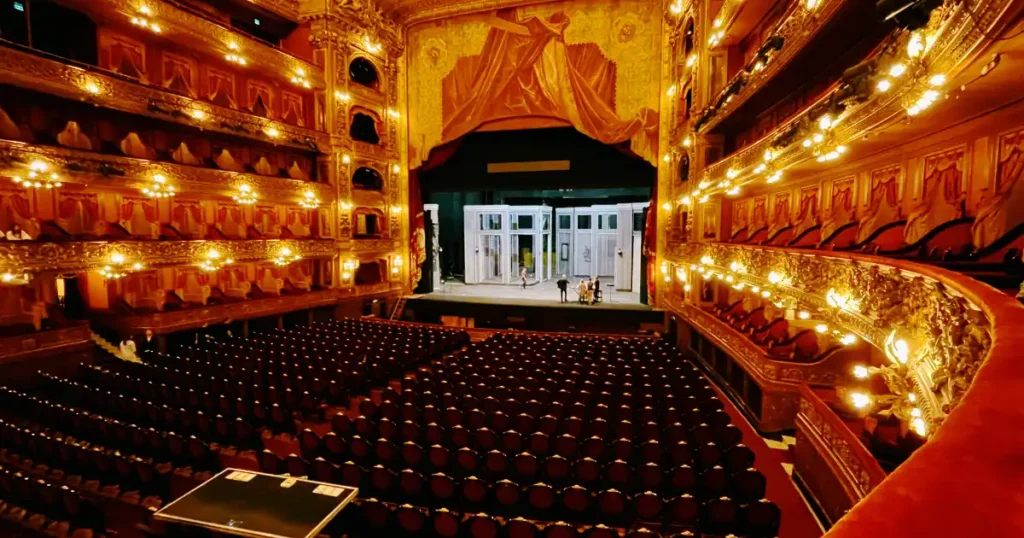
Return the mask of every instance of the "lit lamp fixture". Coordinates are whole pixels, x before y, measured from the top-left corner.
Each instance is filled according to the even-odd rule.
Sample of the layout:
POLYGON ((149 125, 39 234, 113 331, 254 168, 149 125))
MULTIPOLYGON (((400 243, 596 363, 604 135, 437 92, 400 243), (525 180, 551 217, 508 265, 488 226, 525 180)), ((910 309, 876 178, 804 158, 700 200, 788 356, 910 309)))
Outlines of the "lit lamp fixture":
POLYGON ((840 338, 839 340, 843 345, 848 346, 852 345, 857 342, 857 338, 855 335, 848 333, 840 338))
POLYGON ((684 291, 686 292, 690 292, 692 288, 693 287, 689 284, 685 284, 684 287, 684 291))
POLYGON ((392 271, 391 269, 392 274, 396 275, 399 273, 404 262, 402 256, 396 255, 393 260, 392 265, 392 271))
POLYGON ((799 311, 797 315, 798 319, 803 320, 808 320, 811 316, 810 312, 804 311, 799 311))
POLYGON ((346 281, 350 279, 359 266, 358 260, 354 259, 349 259, 344 262, 342 266, 343 268, 342 279, 346 281))
POLYGON ((739 186, 735 186, 730 189, 726 191, 726 195, 731 196, 735 196, 740 194, 741 190, 739 186))
MULTIPOLYGON (((745 273, 746 269, 743 265, 736 261, 732 261, 729 266, 731 272, 738 273, 745 273)), ((702 261, 703 264, 703 258, 702 261)))
POLYGON ((856 312, 860 312, 860 300, 856 299, 849 295, 841 294, 831 287, 826 294, 826 300, 829 305, 841 310, 856 312))
POLYGON ((237 43, 232 42, 228 44, 228 47, 231 52, 225 55, 225 60, 235 64, 243 66, 247 65, 247 59, 238 54, 240 49, 237 43))
POLYGON ((682 13, 683 6, 681 1, 677 1, 670 5, 669 8, 670 13, 674 15, 678 15, 682 13))
POLYGON ((350 164, 351 162, 351 158, 348 154, 344 154, 342 158, 342 163, 345 164, 350 164))
POLYGON ((288 247, 283 247, 279 252, 279 254, 273 261, 275 265, 280 266, 284 266, 301 259, 301 256, 292 252, 288 247))
POLYGON ((314 191, 308 190, 304 192, 304 197, 299 203, 300 206, 306 209, 315 209, 319 207, 321 202, 315 195, 314 191))
POLYGON ((138 271, 143 268, 142 264, 137 262, 128 267, 126 265, 126 259, 124 255, 120 253, 113 253, 110 258, 110 263, 101 269, 100 273, 105 279, 116 280, 128 275, 132 271, 138 271))
POLYGON ((233 259, 229 258, 222 260, 220 252, 212 248, 206 255, 206 259, 200 263, 200 269, 206 272, 213 272, 234 263, 233 259))
POLYGON ((887 357, 893 364, 900 365, 906 365, 910 356, 909 344, 904 339, 898 338, 895 330, 892 330, 884 342, 883 349, 887 357))
POLYGON ((7 285, 26 285, 29 281, 29 275, 26 273, 17 273, 9 271, 4 271, 0 276, 0 284, 7 285))
POLYGON ((303 68, 299 68, 291 78, 291 82, 296 85, 301 86, 307 89, 311 89, 311 85, 306 77, 306 73, 303 68))
POLYGON ((402 207, 397 205, 391 206, 390 210, 392 214, 397 215, 401 213, 402 211, 402 207))
POLYGON ((667 93, 668 96, 674 96, 677 90, 677 86, 674 84, 668 88, 667 93))
POLYGON ((850 392, 850 403, 855 409, 863 411, 868 409, 872 403, 872 399, 870 395, 862 392, 850 392))
POLYGON ((268 137, 272 138, 276 138, 280 136, 280 132, 277 128, 273 127, 269 127, 264 130, 264 132, 268 137))
POLYGON ((49 165, 41 160, 35 160, 29 166, 29 171, 26 178, 18 176, 13 177, 14 183, 24 188, 30 189, 35 188, 41 188, 52 189, 61 187, 62 183, 58 174, 49 171, 49 165))
POLYGON ((90 80, 86 82, 82 87, 85 91, 92 95, 99 95, 102 91, 100 86, 95 82, 90 80))
POLYGON ((698 201, 698 203, 702 204, 706 203, 709 199, 709 195, 704 194, 698 201))
POLYGON ((392 108, 388 108, 387 111, 387 115, 391 117, 396 119, 400 117, 400 114, 396 109, 392 108))
POLYGON ((776 171, 767 177, 766 182, 770 184, 775 183, 782 179, 782 171, 776 171))
POLYGON ((700 264, 705 265, 715 265, 715 262, 713 258, 712 258, 708 255, 703 255, 700 260, 700 264))
POLYGON ((340 91, 335 91, 334 95, 336 100, 343 102, 348 102, 351 98, 351 96, 347 93, 340 91))
POLYGON ((340 202, 339 203, 339 207, 344 211, 349 211, 353 208, 353 204, 350 202, 346 201, 342 201, 340 202))
POLYGON ((201 121, 206 118, 206 112, 202 110, 197 109, 193 109, 189 114, 194 120, 201 121))
POLYGON ((683 147, 688 148, 692 146, 693 140, 691 136, 687 136, 683 139, 682 143, 683 147))
POLYGON ((141 189, 146 196, 153 198, 167 198, 175 196, 176 193, 174 187, 166 185, 166 177, 160 174, 158 174, 153 177, 154 184, 150 187, 141 189))
POLYGON ((258 199, 258 196, 248 184, 242 184, 239 188, 239 193, 233 196, 233 198, 238 204, 249 205, 256 203, 258 199))
POLYGON ((161 33, 162 29, 158 24, 150 20, 152 13, 148 6, 143 5, 138 10, 138 14, 132 17, 131 22, 134 25, 153 32, 157 34, 161 33))
POLYGON ((364 36, 364 44, 368 52, 375 54, 381 51, 381 44, 372 41, 369 36, 364 36))
POLYGON ((396 174, 400 173, 401 172, 401 168, 399 164, 398 165, 397 163, 392 165, 392 172, 396 174))
POLYGON ((688 196, 683 196, 678 202, 682 205, 686 205, 688 206, 692 204, 692 199, 688 196))
POLYGON ((692 67, 696 61, 696 54, 692 53, 687 57, 687 58, 685 63, 686 67, 692 67))

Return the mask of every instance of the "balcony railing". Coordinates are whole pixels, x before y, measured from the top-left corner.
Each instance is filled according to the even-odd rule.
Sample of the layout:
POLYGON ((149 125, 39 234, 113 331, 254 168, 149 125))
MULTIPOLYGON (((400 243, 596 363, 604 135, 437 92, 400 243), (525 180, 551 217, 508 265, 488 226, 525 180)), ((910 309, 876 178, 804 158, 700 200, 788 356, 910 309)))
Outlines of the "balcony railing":
POLYGON ((323 151, 330 146, 330 138, 326 133, 302 128, 198 100, 192 99, 92 66, 71 61, 14 44, 0 41, 4 46, 0 46, 0 82, 47 93, 74 100, 84 100, 113 109, 245 138, 269 141, 305 149, 323 151), (195 117, 195 111, 201 111, 202 118, 195 117), (277 137, 270 137, 269 133, 276 133, 277 137))
POLYGON ((207 195, 213 197, 228 197, 236 193, 237 184, 244 183, 258 191, 264 199, 279 202, 291 201, 297 204, 303 198, 305 191, 310 191, 325 204, 329 204, 335 200, 335 187, 329 184, 273 177, 248 173, 241 173, 119 156, 115 156, 51 146, 41 146, 12 141, 0 140, 0 155, 12 161, 30 162, 39 159, 66 170, 65 183, 83 183, 96 187, 109 180, 111 171, 116 171, 121 180, 117 181, 117 188, 139 190, 152 186, 154 175, 162 175, 181 192, 187 192, 191 195, 207 195))
POLYGON ((777 291, 835 315, 837 322, 882 350, 886 343, 878 337, 895 331, 906 336, 913 347, 900 371, 911 386, 931 432, 928 441, 849 512, 826 536, 836 538, 976 535, 979 529, 998 530, 999 536, 1010 536, 1021 523, 1018 492, 1023 475, 1010 465, 1024 448, 1024 413, 1014 388, 1024 383, 1024 369, 1018 359, 1024 336, 1019 328, 1024 321, 1024 309, 1011 297, 963 275, 917 263, 866 255, 718 244, 689 244, 670 247, 664 258, 685 268, 703 261, 723 272, 742 267, 747 275, 765 275, 772 271, 784 272, 793 283, 777 291), (828 300, 831 292, 860 302, 828 300))

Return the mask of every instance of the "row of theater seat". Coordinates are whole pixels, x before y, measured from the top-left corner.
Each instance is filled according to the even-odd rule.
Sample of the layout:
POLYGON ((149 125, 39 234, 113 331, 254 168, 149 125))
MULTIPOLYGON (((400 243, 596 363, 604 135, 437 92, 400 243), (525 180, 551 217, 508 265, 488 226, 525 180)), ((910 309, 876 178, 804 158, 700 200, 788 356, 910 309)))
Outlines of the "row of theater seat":
POLYGON ((300 434, 301 453, 282 458, 264 451, 260 467, 269 472, 306 475, 362 487, 363 495, 420 508, 414 510, 443 509, 580 524, 599 521, 624 528, 642 521, 672 528, 727 529, 755 536, 773 536, 779 525, 778 508, 763 499, 766 484, 763 475, 751 468, 753 457, 704 378, 672 348, 655 339, 601 339, 549 338, 516 335, 487 339, 403 379, 401 390, 385 389, 380 405, 364 400, 355 419, 340 413, 332 420, 333 431, 321 438, 309 430, 300 434), (767 507, 771 515, 752 527, 739 515, 749 507, 767 507), (710 516, 711 512, 733 514, 727 517, 710 516))
POLYGON ((22 473, 0 465, 0 518, 13 522, 29 530, 44 531, 48 536, 78 538, 91 538, 102 534, 106 528, 104 514, 98 502, 67 486, 57 486, 42 480, 37 480, 22 473))
POLYGON ((806 363, 820 361, 842 347, 838 342, 832 341, 830 336, 822 336, 812 328, 798 329, 791 326, 782 316, 769 318, 766 314, 766 306, 746 310, 742 300, 727 306, 714 306, 709 310, 721 320, 729 324, 738 331, 745 334, 756 344, 761 347, 771 359, 806 363))

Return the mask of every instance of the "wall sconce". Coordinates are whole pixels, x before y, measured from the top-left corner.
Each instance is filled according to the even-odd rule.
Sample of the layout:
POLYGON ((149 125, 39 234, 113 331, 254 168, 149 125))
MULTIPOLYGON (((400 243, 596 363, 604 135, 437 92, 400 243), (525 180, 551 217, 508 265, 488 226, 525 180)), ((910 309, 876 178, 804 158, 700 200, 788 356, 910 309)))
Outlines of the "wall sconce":
POLYGON ((315 209, 319 207, 321 202, 315 195, 314 191, 308 190, 304 192, 304 199, 300 200, 299 205, 306 209, 315 209))
POLYGON ((166 185, 166 177, 160 174, 156 174, 153 178, 154 183, 151 187, 142 189, 143 194, 152 198, 166 198, 175 196, 176 193, 174 187, 166 185))
POLYGON ((396 205, 391 207, 391 213, 395 215, 401 214, 402 210, 401 206, 396 205))
POLYGON ((239 188, 239 193, 233 196, 233 199, 238 203, 244 205, 250 205, 256 203, 258 196, 248 184, 242 184, 239 188))
POLYGON ((401 172, 401 168, 399 164, 393 164, 392 168, 392 172, 396 174, 400 173, 401 172))
POLYGON ((234 259, 228 258, 221 261, 221 254, 215 249, 211 249, 206 255, 206 259, 200 263, 200 269, 206 272, 213 272, 234 263, 234 259))
POLYGON ((293 254, 291 250, 287 247, 283 247, 279 252, 279 255, 273 261, 275 265, 280 266, 285 266, 293 262, 301 259, 301 256, 297 254, 293 254))
POLYGON ((349 211, 353 208, 353 204, 351 202, 345 201, 340 201, 339 203, 339 207, 344 211, 349 211))
POLYGON ((392 265, 392 274, 397 275, 400 271, 400 270, 404 263, 403 259, 401 255, 396 255, 393 260, 392 265))
POLYGON ((348 102, 351 98, 351 97, 348 93, 339 91, 335 91, 335 96, 336 100, 343 102, 348 102))
POLYGON ((277 138, 280 136, 280 132, 277 128, 273 127, 269 127, 264 130, 264 132, 268 137, 273 138, 277 138))
POLYGON ((225 55, 225 59, 230 62, 239 65, 244 66, 247 64, 247 60, 237 53, 240 49, 237 43, 232 42, 228 44, 228 47, 232 52, 225 55))
POLYGON ((23 285, 28 284, 30 278, 27 273, 13 273, 8 271, 0 274, 0 284, 7 285, 23 285))
POLYGON ((311 88, 311 84, 306 77, 306 73, 304 69, 299 68, 291 78, 291 82, 296 85, 301 86, 304 88, 309 89, 311 88))
POLYGON ((400 113, 396 110, 392 108, 388 108, 387 111, 387 115, 393 118, 397 119, 400 117, 400 113))
POLYGON ((143 267, 141 263, 137 262, 132 264, 129 269, 125 267, 126 259, 124 255, 120 253, 113 253, 110 258, 110 264, 105 266, 100 270, 100 274, 106 279, 111 280, 116 280, 128 275, 133 271, 140 271, 143 267))
POLYGON ((358 260, 354 259, 349 259, 344 261, 342 265, 343 269, 342 277, 343 281, 347 281, 351 279, 353 274, 358 269, 359 265, 358 260))
POLYGON ((158 34, 162 32, 162 28, 156 23, 150 20, 152 13, 148 6, 142 5, 138 10, 138 15, 132 17, 131 22, 134 25, 151 31, 154 33, 158 34))
POLYGON ((351 158, 348 154, 344 154, 342 157, 342 163, 345 164, 350 164, 351 162, 351 158))
POLYGON ((29 166, 29 171, 27 174, 27 179, 17 176, 13 177, 14 183, 24 188, 41 188, 52 189, 61 187, 62 183, 58 174, 51 172, 47 175, 49 171, 49 165, 43 161, 39 160, 35 160, 29 166))
POLYGON ((82 87, 85 91, 94 96, 99 95, 102 91, 101 87, 95 82, 90 80, 85 83, 82 87))

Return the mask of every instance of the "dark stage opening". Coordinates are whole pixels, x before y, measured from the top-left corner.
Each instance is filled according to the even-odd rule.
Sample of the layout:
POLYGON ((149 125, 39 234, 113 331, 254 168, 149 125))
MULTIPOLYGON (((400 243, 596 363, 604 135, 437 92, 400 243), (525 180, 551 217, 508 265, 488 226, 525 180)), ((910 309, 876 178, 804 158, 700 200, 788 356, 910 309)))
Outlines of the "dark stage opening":
MULTIPOLYGON (((466 229, 465 206, 546 206, 551 209, 550 246, 552 255, 556 255, 557 209, 650 202, 656 179, 656 168, 629 151, 628 144, 607 145, 586 136, 571 128, 540 129, 473 133, 456 142, 459 146, 444 163, 419 173, 420 187, 424 204, 437 204, 438 249, 428 253, 428 258, 436 254, 441 280, 464 280, 466 273, 466 229)), ((515 238, 507 248, 513 248, 511 271, 517 279, 524 265, 530 278, 534 279, 534 267, 523 263, 549 248, 549 242, 525 235, 515 238)), ((511 220, 513 236, 520 220, 511 220)), ((489 239, 483 238, 481 244, 487 246, 489 239)), ((630 224, 646 219, 630 219, 630 224)), ((595 230, 598 219, 594 216, 595 230)))

